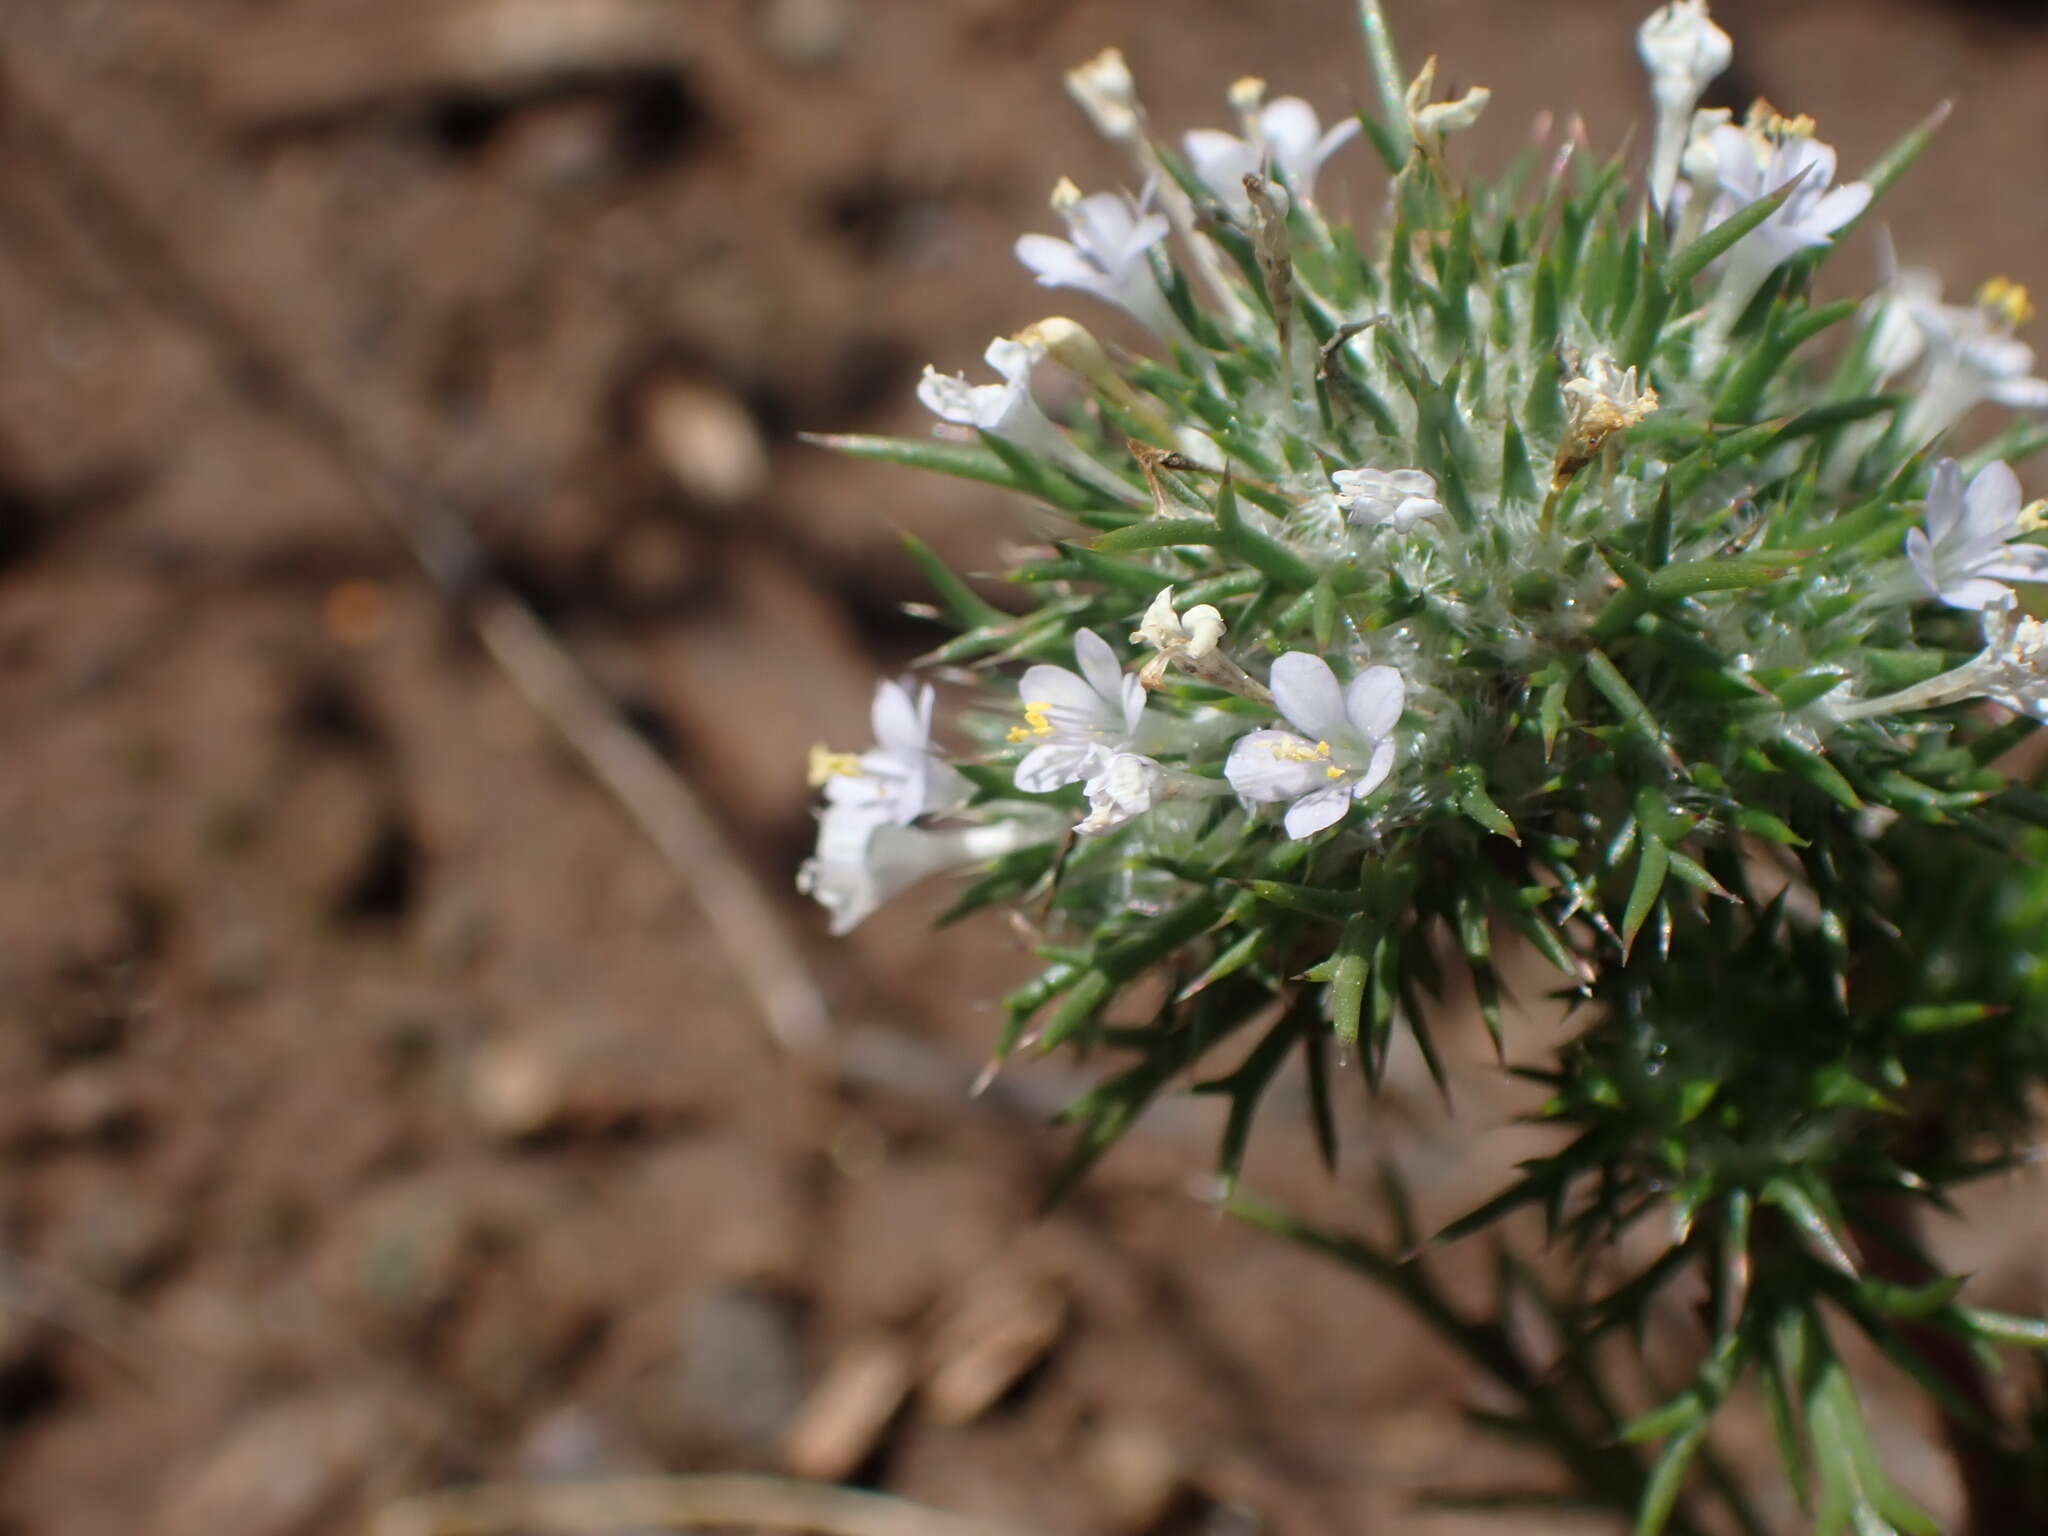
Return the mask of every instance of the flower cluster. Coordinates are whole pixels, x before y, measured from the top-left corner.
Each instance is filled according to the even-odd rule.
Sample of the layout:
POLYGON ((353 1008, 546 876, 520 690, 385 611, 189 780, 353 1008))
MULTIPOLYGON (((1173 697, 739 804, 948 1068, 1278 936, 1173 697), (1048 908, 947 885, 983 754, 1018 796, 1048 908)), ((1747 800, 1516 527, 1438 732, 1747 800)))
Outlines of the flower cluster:
MULTIPOLYGON (((1065 238, 1028 233, 1015 252, 1036 280, 1088 304, 990 344, 997 385, 927 371, 917 394, 945 428, 934 439, 828 438, 831 447, 1005 487, 1040 504, 1061 531, 1011 559, 1005 596, 967 583, 912 541, 957 630, 924 660, 966 702, 935 745, 932 687, 882 683, 872 751, 816 759, 826 804, 803 884, 843 931, 918 877, 970 870, 957 910, 1026 903, 1044 970, 1008 999, 1000 1050, 1084 1040, 1135 1058, 1076 1109, 1085 1163, 1198 1060, 1249 1037, 1240 1067, 1206 1085, 1234 1099, 1221 1170, 1234 1179, 1253 1109, 1290 1054, 1321 1084, 1330 1047, 1377 1083, 1396 1030, 1412 1033, 1428 1063, 1452 946, 1487 1027, 1503 1038, 1497 948, 1522 944, 1554 965, 1588 1022, 1554 1065, 1547 1117, 1576 1131, 1470 1223, 1533 1204, 1592 1248, 1651 1208, 1670 1211, 1672 1239, 1658 1279, 1703 1270, 1717 1289, 1716 1354, 1667 1432, 1686 1457, 1735 1374, 1783 1369, 1770 1350, 1858 1270, 1854 1201, 1936 1188, 1978 1134, 2023 1123, 2048 1068, 2048 981, 1985 962, 1924 964, 1928 867, 1986 903, 2048 800, 1992 766, 2048 713, 2048 641, 2014 586, 2048 581, 2048 548, 2012 465, 2045 445, 2024 290, 1998 279, 1962 307, 1888 255, 1877 294, 1823 304, 1814 277, 1928 141, 1939 114, 1854 178, 1808 117, 1699 108, 1734 51, 1702 0, 1671 0, 1638 32, 1656 127, 1640 180, 1566 136, 1533 183, 1466 178, 1453 137, 1487 107, 1483 86, 1440 100, 1433 60, 1405 79, 1370 0, 1364 4, 1379 113, 1336 121, 1248 79, 1227 92, 1236 126, 1158 135, 1121 55, 1102 54, 1068 79, 1075 101, 1129 160, 1138 192, 1054 190, 1065 238), (1916 1031, 1999 1016, 2031 1021, 2043 1044, 1987 1059, 1923 1049, 1916 1031), (1335 220, 1333 182, 1373 152, 1385 176, 1370 228, 1335 220), (1069 373, 1084 403, 1055 421, 1032 392, 1042 369, 1069 373), (1988 445, 1959 441, 1982 405, 2018 413, 1988 445), (1769 1264, 1773 1283, 1736 1294, 1727 1278, 1769 1264), (1899 1116, 1905 1105, 1944 1105, 1943 1129, 1899 1116)), ((1857 1469, 1859 1526, 1899 1519, 1889 1486, 1857 1469)))

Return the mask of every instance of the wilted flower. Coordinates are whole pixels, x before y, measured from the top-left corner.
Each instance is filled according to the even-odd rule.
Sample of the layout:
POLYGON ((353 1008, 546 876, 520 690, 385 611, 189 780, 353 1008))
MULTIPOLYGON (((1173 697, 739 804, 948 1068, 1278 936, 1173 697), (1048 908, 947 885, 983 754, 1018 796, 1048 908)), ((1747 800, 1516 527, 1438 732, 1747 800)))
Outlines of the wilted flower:
POLYGON ((1456 100, 1433 102, 1437 61, 1432 55, 1407 89, 1405 102, 1406 114, 1413 141, 1423 156, 1433 164, 1441 162, 1445 140, 1453 133, 1467 129, 1475 123, 1490 100, 1490 90, 1485 87, 1473 87, 1456 100))
POLYGON ((1960 465, 1952 458, 1937 464, 1925 505, 1925 527, 1908 531, 1906 555, 1928 594, 1955 608, 1980 609, 2013 595, 2005 581, 2048 581, 2048 547, 2010 542, 2021 533, 2022 490, 2012 469, 1996 460, 1976 473, 1965 490, 1960 465))
POLYGON ((934 752, 931 741, 935 691, 928 683, 913 695, 908 682, 884 681, 878 684, 871 708, 871 721, 877 745, 857 755, 812 748, 809 778, 813 788, 821 788, 831 805, 870 809, 884 820, 906 826, 924 814, 948 812, 965 803, 969 788, 963 777, 934 752))
POLYGON ((1134 744, 1146 706, 1146 691, 1137 677, 1125 673, 1110 646, 1090 629, 1077 632, 1073 648, 1080 672, 1042 662, 1029 668, 1018 685, 1025 723, 1010 730, 1011 741, 1034 743, 1014 772, 1017 789, 1040 794, 1098 774, 1114 754, 1134 744))
POLYGON ((1690 134, 1694 110, 1705 87, 1732 63, 1732 41, 1711 19, 1705 0, 1672 0, 1645 19, 1637 33, 1638 53, 1651 77, 1651 92, 1658 111, 1650 178, 1652 203, 1661 210, 1669 204, 1690 134))
POLYGON ((1062 181, 1056 188, 1051 203, 1068 227, 1069 239, 1029 233, 1016 240, 1015 253, 1045 287, 1076 287, 1121 308, 1163 340, 1183 340, 1187 333, 1168 305, 1151 265, 1150 251, 1166 237, 1170 226, 1164 214, 1147 211, 1116 192, 1083 197, 1070 181, 1062 181))
POLYGON ((1433 477, 1421 469, 1382 470, 1367 468, 1334 472, 1337 504, 1352 524, 1363 527, 1390 525, 1398 534, 1410 531, 1418 521, 1443 514, 1445 509, 1438 497, 1438 487, 1433 477))
POLYGON ((1111 143, 1124 144, 1136 138, 1142 131, 1142 116, 1132 75, 1120 51, 1112 46, 1066 74, 1067 90, 1099 133, 1111 143))
POLYGON ((1638 424, 1660 407, 1656 389, 1638 382, 1636 368, 1618 369, 1612 358, 1597 354, 1585 362, 1582 373, 1561 386, 1567 413, 1566 429, 1553 472, 1553 486, 1563 486, 1591 459, 1614 433, 1638 424))
POLYGON ((1283 823, 1291 838, 1305 838, 1341 820, 1353 799, 1363 798, 1385 780, 1395 759, 1393 732, 1405 705, 1405 687, 1397 670, 1386 666, 1367 667, 1346 687, 1340 687, 1328 663, 1311 653, 1298 651, 1279 656, 1272 668, 1271 687, 1278 710, 1297 730, 1259 730, 1240 739, 1232 748, 1224 772, 1231 785, 1246 800, 1263 803, 1291 801, 1283 823))

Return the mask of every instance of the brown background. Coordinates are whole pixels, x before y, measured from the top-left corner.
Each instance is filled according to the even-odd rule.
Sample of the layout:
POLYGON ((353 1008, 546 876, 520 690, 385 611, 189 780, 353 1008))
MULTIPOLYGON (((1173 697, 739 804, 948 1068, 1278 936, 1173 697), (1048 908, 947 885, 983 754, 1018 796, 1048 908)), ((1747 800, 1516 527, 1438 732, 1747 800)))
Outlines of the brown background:
MULTIPOLYGON (((1250 71, 1337 114, 1364 95, 1350 12, 1335 0, 1108 4, 1071 0, 332 0, 0 0, 0 1532, 282 1536, 349 1529, 391 1496, 458 1480, 781 1466, 798 1406, 856 1345, 919 1374, 978 1330, 968 1304, 1013 1296, 1034 1367, 990 1410, 957 1424, 928 1395, 856 1447, 865 1480, 1034 1531, 1410 1531, 1501 1529, 1415 1506, 1420 1491, 1542 1476, 1460 1422, 1475 1384, 1395 1312, 1314 1261, 1215 1221, 1190 1194, 1215 1122, 1208 1107, 1164 1111, 1060 1214, 1033 1213, 1059 1141, 1042 1118, 1081 1079, 1072 1063, 1019 1066, 981 1101, 962 1093, 995 1027, 986 1000, 1027 968, 999 921, 929 938, 922 896, 835 946, 787 887, 810 836, 801 757, 810 742, 859 743, 872 679, 930 643, 892 529, 913 528, 971 567, 1019 530, 993 495, 833 459, 792 441, 793 429, 924 431, 910 388, 922 363, 973 370, 987 337, 1060 310, 1115 329, 1078 296, 1040 293, 1007 253, 1062 172, 1094 188, 1123 174, 1062 98, 1061 68, 1120 42, 1164 131, 1224 122, 1223 86, 1250 71), (366 469, 468 518, 520 589, 704 797, 803 935, 853 1048, 832 1069, 779 1056, 685 890, 455 623, 370 507, 366 469)), ((1853 168, 1944 96, 1960 106, 1922 170, 1884 210, 1903 252, 1968 286, 1993 271, 2048 282, 2048 41, 2026 6, 1723 3, 1739 64, 1724 90, 1814 114, 1853 168)), ((1537 112, 1579 108, 1600 147, 1644 120, 1630 4, 1389 0, 1406 51, 1496 95, 1460 156, 1484 164, 1524 143, 1537 112)), ((1467 1030, 1454 1116, 1406 1072, 1381 1104, 1345 1106, 1359 1136, 1400 1145, 1428 1216, 1455 1215, 1525 1142, 1467 1030)), ((1987 1305, 2043 1306, 2038 1184, 1993 1192, 1995 1219, 1948 1237, 1987 1305)), ((1345 1220, 1371 1221, 1362 1154, 1327 1181, 1281 1104, 1253 1149, 1252 1183, 1345 1220)), ((1901 1478, 1943 1509, 1954 1491, 1910 1404, 1872 1410, 1901 1478)), ((1376 183, 1356 146, 1324 174, 1325 204, 1370 214, 1376 183)))

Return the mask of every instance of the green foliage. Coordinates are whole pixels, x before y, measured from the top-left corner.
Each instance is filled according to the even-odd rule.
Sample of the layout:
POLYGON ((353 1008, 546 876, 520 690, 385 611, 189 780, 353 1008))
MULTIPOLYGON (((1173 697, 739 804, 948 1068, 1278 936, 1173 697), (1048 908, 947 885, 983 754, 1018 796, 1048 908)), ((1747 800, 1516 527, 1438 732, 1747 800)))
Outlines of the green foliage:
MULTIPOLYGON (((1069 521, 1060 543, 1023 556, 1010 575, 1034 611, 1013 617, 912 548, 961 631, 933 659, 986 675, 1020 658, 1065 662, 1076 630, 1131 634, 1163 586, 1180 612, 1213 604, 1237 675, 1160 663, 1149 709, 1170 728, 1150 750, 1186 793, 1100 835, 1050 840, 991 866, 954 910, 1028 899, 1045 935, 1041 977, 1008 997, 1000 1051, 1087 1046, 1108 1075, 1066 1114, 1078 1138, 1061 1189, 1112 1148, 1159 1094, 1189 1086, 1229 1104, 1216 1168, 1238 1214, 1312 1245, 1400 1295, 1519 1400, 1500 1428, 1553 1447, 1593 1501, 1632 1511, 1640 1532, 1693 1529, 1702 1487, 1741 1529, 1763 1529, 1711 1446, 1714 1418, 1740 1382, 1760 1384, 1813 1530, 1931 1530, 1878 1463, 1837 1338, 1857 1331, 1929 1389, 1964 1434, 1989 1435, 1931 1345, 2048 1347, 2048 1326, 1977 1309, 1922 1248, 1915 1215, 2023 1155, 2048 1073, 2047 796, 1992 766, 2035 729, 1926 692, 1979 648, 1968 616, 1928 602, 1900 553, 1930 483, 1913 391, 1890 393, 1869 358, 1881 309, 1812 299, 1813 252, 1728 298, 1745 245, 1801 189, 1789 185, 1679 241, 1642 208, 1623 165, 1564 158, 1541 184, 1463 185, 1411 142, 1383 17, 1362 6, 1381 108, 1369 135, 1391 167, 1384 221, 1368 236, 1296 200, 1281 231, 1204 206, 1212 261, 1166 283, 1186 332, 1146 361, 1079 366, 1094 391, 1066 431, 1100 465, 1127 439, 1154 511, 1125 507, 1026 441, 831 440, 849 451, 1009 487, 1069 521), (1551 964, 1581 1026, 1537 1077, 1556 1144, 1439 1239, 1467 1239, 1522 1211, 1586 1266, 1646 1222, 1666 1235, 1642 1271, 1606 1294, 1561 1301, 1505 1258, 1503 1287, 1551 1313, 1566 1353, 1544 1367, 1521 1358, 1501 1323, 1458 1313, 1428 1279, 1401 1208, 1394 1248, 1310 1231, 1234 1193, 1272 1085, 1299 1061, 1326 1157, 1338 1156, 1328 1072, 1357 1069, 1376 1089, 1399 1031, 1443 1082, 1436 1038, 1462 985, 1504 1059, 1519 1055, 1499 971, 1503 951, 1525 945, 1551 964), (1300 839, 1219 788, 1233 737, 1281 723, 1257 678, 1290 651, 1399 669, 1407 688, 1396 767, 1335 830, 1300 839), (1651 1412, 1626 1418, 1592 1350, 1688 1287, 1708 1295, 1696 1369, 1651 1412), (1366 466, 1428 473, 1443 516, 1358 532, 1330 500, 1330 473, 1366 466)), ((1001 702, 967 764, 978 815, 1004 817, 1033 736, 1001 702)), ((1930 121, 1871 172, 1880 192, 1925 145, 1930 121)))

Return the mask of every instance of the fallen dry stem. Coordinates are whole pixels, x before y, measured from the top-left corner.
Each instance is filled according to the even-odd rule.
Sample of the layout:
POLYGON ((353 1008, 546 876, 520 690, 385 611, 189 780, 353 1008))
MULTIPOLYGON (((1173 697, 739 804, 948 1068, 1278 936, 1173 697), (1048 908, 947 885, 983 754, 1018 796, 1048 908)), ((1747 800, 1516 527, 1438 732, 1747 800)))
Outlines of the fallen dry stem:
POLYGON ((493 1536, 513 1532, 594 1532, 648 1527, 685 1531, 727 1528, 818 1536, 1024 1536, 1014 1528, 956 1516, 885 1495, 801 1480, 745 1475, 703 1475, 557 1484, 483 1485, 405 1499, 386 1507, 373 1521, 368 1536, 493 1536))

